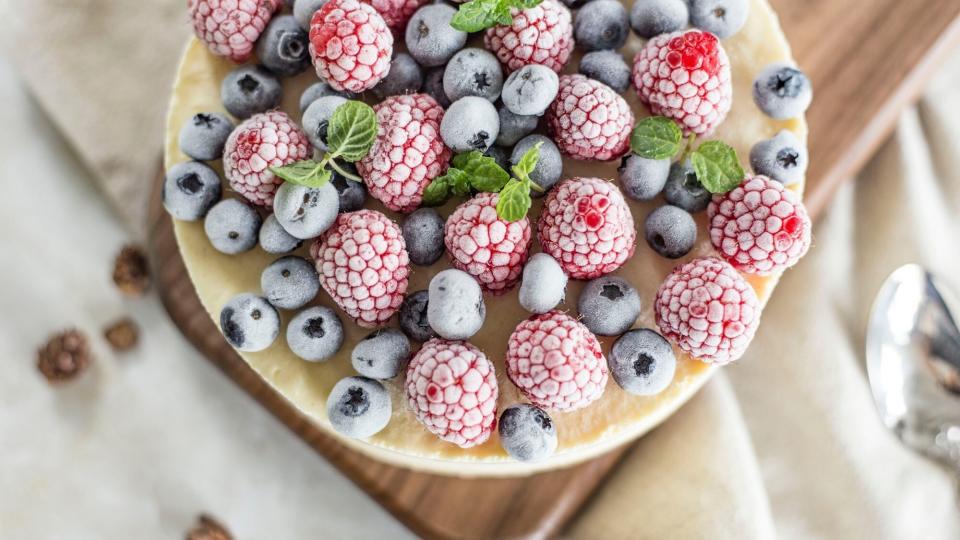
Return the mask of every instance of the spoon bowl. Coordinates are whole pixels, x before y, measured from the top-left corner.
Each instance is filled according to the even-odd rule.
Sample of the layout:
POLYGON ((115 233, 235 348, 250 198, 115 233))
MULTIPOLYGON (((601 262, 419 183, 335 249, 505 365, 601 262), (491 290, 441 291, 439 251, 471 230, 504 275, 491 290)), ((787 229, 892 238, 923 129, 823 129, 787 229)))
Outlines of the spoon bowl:
POLYGON ((867 371, 874 399, 882 420, 907 446, 956 468, 960 468, 960 332, 955 314, 960 315, 960 306, 951 292, 938 278, 918 265, 910 264, 899 268, 888 277, 874 301, 869 322, 866 344, 867 371))

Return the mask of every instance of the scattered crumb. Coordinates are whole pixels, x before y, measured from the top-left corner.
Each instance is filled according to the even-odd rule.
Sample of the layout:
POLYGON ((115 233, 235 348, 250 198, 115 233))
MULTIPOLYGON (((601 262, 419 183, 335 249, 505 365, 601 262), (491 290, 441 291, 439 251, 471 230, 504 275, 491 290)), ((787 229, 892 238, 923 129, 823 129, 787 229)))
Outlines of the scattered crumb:
POLYGON ((212 517, 206 514, 201 514, 193 528, 188 531, 186 535, 186 540, 232 540, 232 536, 226 528, 219 522, 212 517))
POLYGON ((123 294, 133 297, 141 297, 149 287, 151 279, 146 256, 141 248, 130 245, 123 248, 116 258, 113 274, 113 280, 123 294))
POLYGON ((124 352, 133 349, 137 344, 139 336, 139 329, 137 324, 128 316, 109 325, 104 331, 104 336, 114 350, 118 352, 124 352))
POLYGON ((92 360, 88 341, 85 335, 74 328, 51 336, 47 343, 38 350, 37 366, 39 370, 49 382, 54 384, 68 381, 74 379, 88 367, 92 360))

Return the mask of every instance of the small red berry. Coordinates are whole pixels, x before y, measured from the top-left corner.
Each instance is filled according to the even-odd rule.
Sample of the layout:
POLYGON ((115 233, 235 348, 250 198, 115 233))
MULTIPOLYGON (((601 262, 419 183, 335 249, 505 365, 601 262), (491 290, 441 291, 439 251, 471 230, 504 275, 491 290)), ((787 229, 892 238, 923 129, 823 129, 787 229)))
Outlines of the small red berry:
POLYGON ((340 214, 332 226, 311 246, 310 253, 315 261, 323 288, 338 305, 362 327, 376 327, 387 321, 400 307, 407 289, 410 270, 409 259, 400 227, 380 212, 363 209, 353 212, 340 214))
POLYGON ((264 30, 272 17, 282 4, 281 0, 188 0, 188 8, 196 35, 214 55, 226 57, 237 63, 244 62, 252 55, 256 41, 264 30))
POLYGON ((611 182, 596 178, 575 178, 563 181, 548 193, 538 224, 538 235, 543 251, 557 260, 570 277, 577 279, 591 279, 613 272, 632 256, 635 248, 636 233, 630 209, 617 187, 611 182))
POLYGON ((563 312, 554 310, 544 314, 534 316, 520 323, 509 338, 506 356, 507 375, 530 402, 541 407, 561 411, 571 411, 585 407, 603 394, 608 378, 607 363, 598 340, 584 325, 563 312))
POLYGON ((654 313, 661 333, 688 354, 704 362, 721 365, 740 359, 753 338, 760 319, 760 305, 755 291, 731 265, 719 259, 713 257, 697 259, 675 268, 661 285, 656 298, 654 313))
POLYGON ((738 187, 723 195, 715 195, 708 208, 709 230, 712 244, 730 264, 739 270, 750 274, 767 275, 788 268, 796 263, 809 249, 811 238, 811 222, 802 202, 794 192, 784 188, 782 184, 763 176, 749 177, 738 187))
POLYGON ((313 151, 306 134, 286 113, 279 111, 269 111, 253 115, 235 128, 228 138, 225 144, 223 161, 224 173, 232 188, 251 202, 260 206, 271 207, 276 190, 283 181, 270 172, 270 167, 278 167, 309 158, 313 151))
POLYGON ((557 72, 561 71, 568 61, 574 47, 573 30, 570 11, 556 0, 544 0, 539 5, 523 10, 512 9, 513 21, 511 25, 498 25, 487 30, 484 39, 486 48, 494 53, 509 72, 528 64, 541 64, 557 72))
POLYGON ((629 148, 629 141, 634 122, 634 116, 627 102, 610 88, 602 83, 579 74, 560 76, 559 92, 547 112, 547 126, 561 152, 575 159, 584 160, 609 160, 621 157, 629 148))
POLYGON ((672 118, 678 122, 686 135, 708 136, 723 122, 732 105, 732 90, 730 62, 718 38, 709 32, 697 30, 690 30, 661 35, 651 39, 634 59, 633 82, 642 102, 648 105, 653 114, 672 118))
POLYGON ((383 18, 385 22, 392 31, 396 33, 401 32, 414 12, 420 7, 428 3, 429 0, 362 0, 371 5, 383 18))
POLYGON ((498 193, 481 193, 459 206, 447 220, 445 227, 445 244, 452 258, 453 266, 472 275, 486 292, 503 292, 517 284, 528 256, 531 239, 531 228, 529 220, 525 217, 517 221, 510 222, 498 217, 496 208, 499 198, 498 193))
POLYGON ((358 93, 373 87, 388 74, 393 48, 393 36, 382 16, 371 6, 358 0, 330 0, 312 16, 309 34, 310 50, 318 76, 336 90, 358 93))
POLYGON ((464 341, 451 341, 435 338, 426 342, 420 350, 411 360, 406 373, 406 392, 408 403, 420 422, 441 439, 464 448, 468 448, 484 443, 495 429, 498 392, 498 386, 493 365, 479 349, 464 341))
POLYGON ((369 153, 357 163, 357 170, 363 178, 371 195, 393 211, 411 212, 421 205, 423 190, 432 180, 446 171, 451 153, 443 142, 438 129, 445 110, 427 93, 398 96, 391 96, 374 106, 378 119, 377 138, 369 153))

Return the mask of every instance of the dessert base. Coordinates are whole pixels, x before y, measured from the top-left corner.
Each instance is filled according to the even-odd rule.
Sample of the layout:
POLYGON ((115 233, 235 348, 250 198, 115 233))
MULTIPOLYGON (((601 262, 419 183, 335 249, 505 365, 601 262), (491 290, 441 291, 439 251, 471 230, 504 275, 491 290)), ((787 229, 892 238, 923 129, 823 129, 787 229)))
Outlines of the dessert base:
MULTIPOLYGON (((353 344, 367 333, 343 317, 347 340, 341 352, 327 363, 311 364, 294 357, 281 338, 268 351, 241 354, 246 362, 277 391, 320 428, 348 446, 372 458, 402 467, 463 476, 496 476, 521 475, 570 465, 596 456, 640 436, 672 413, 702 386, 714 369, 679 354, 676 379, 662 395, 645 398, 628 395, 610 381, 603 397, 588 408, 573 413, 553 414, 561 441, 557 454, 543 463, 527 464, 509 460, 495 437, 477 448, 462 449, 441 441, 425 430, 407 409, 400 384, 390 383, 395 412, 388 428, 365 442, 341 437, 329 427, 325 412, 325 397, 337 380, 353 374, 348 357, 353 344)), ((753 143, 788 128, 805 139, 806 127, 802 120, 780 122, 767 119, 752 103, 750 86, 755 74, 770 62, 789 60, 791 54, 774 15, 764 0, 754 0, 746 28, 724 44, 732 62, 735 102, 729 117, 716 135, 734 146, 744 159, 753 143)), ((259 273, 274 257, 257 249, 238 256, 226 256, 212 249, 200 223, 175 222, 175 230, 183 259, 200 298, 209 312, 216 314, 230 297, 242 291, 259 291, 259 273)), ((222 111, 218 91, 221 79, 233 66, 227 61, 211 56, 195 39, 188 45, 179 71, 170 108, 166 146, 166 167, 187 159, 177 148, 176 135, 182 123, 198 111, 222 111)), ((529 315, 517 305, 515 293, 487 299, 488 323, 471 341, 487 353, 498 369, 502 406, 522 400, 504 374, 503 358, 507 337, 518 322, 529 315)), ((683 261, 664 260, 647 247, 641 238, 636 254, 618 273, 635 284, 645 305, 637 326, 654 326, 651 308, 654 292, 673 266, 683 261)), ((564 177, 585 176, 616 178, 616 163, 589 163, 566 160, 564 177)), ((299 119, 296 102, 302 89, 316 78, 309 73, 285 82, 283 108, 299 119)), ((431 268, 414 267, 409 291, 424 289, 431 276, 448 265, 443 260, 431 268)), ((750 278, 761 299, 766 301, 775 286, 776 278, 750 278)), ((639 229, 646 215, 660 202, 630 203, 639 229)), ((700 244, 688 258, 712 253, 700 215, 700 244)), ((582 284, 574 282, 568 289, 566 309, 570 309, 582 284)), ((645 113, 631 89, 626 96, 639 117, 645 113)), ((630 56, 642 43, 632 38, 624 54, 630 56)), ((322 292, 317 301, 325 305, 333 304, 322 292)), ((540 213, 536 204, 530 216, 532 220, 540 213)), ((573 58, 567 71, 575 69, 578 59, 573 58)), ((383 210, 379 204, 370 204, 374 209, 383 210)), ((604 339, 606 351, 612 341, 604 339)))

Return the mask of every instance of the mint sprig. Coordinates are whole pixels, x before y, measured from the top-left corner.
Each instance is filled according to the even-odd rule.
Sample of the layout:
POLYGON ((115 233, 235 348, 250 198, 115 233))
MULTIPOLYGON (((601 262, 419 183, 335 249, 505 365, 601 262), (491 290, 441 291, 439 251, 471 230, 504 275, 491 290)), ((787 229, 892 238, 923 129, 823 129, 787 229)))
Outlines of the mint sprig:
POLYGON ((376 139, 377 131, 377 123, 376 114, 370 106, 360 101, 350 100, 336 108, 329 121, 327 135, 328 151, 320 161, 305 160, 270 169, 276 176, 287 182, 311 188, 318 188, 330 180, 333 170, 348 178, 357 181, 363 181, 359 177, 343 168, 336 160, 340 159, 351 163, 358 161, 368 154, 376 139))
POLYGON ((705 142, 695 148, 696 136, 692 133, 684 146, 682 130, 675 120, 665 117, 647 117, 638 122, 631 135, 631 151, 642 158, 654 160, 674 159, 680 153, 680 161, 690 160, 698 181, 711 193, 726 193, 739 185, 744 178, 745 174, 736 151, 728 144, 717 140, 705 142))
POLYGON ((510 180, 501 190, 496 208, 498 217, 507 221, 513 222, 524 218, 532 205, 531 190, 544 191, 541 187, 533 181, 529 176, 533 171, 539 159, 539 152, 542 142, 538 142, 526 152, 512 169, 515 178, 510 180))
POLYGON ((455 29, 470 33, 477 32, 496 25, 509 25, 513 23, 512 7, 521 10, 531 8, 539 4, 543 0, 472 0, 461 5, 449 24, 455 29))

